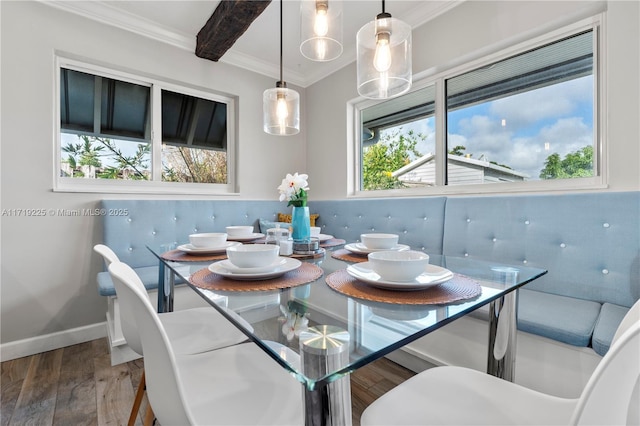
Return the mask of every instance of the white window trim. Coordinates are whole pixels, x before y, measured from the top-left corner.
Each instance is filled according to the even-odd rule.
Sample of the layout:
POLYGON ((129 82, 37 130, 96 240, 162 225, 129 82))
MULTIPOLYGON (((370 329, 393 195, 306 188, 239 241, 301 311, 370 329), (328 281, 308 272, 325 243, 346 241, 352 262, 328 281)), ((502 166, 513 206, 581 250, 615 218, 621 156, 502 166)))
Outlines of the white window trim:
POLYGON ((56 52, 55 57, 54 110, 53 179, 53 192, 156 194, 217 195, 238 195, 236 159, 237 144, 236 125, 236 99, 216 93, 204 88, 169 82, 159 78, 122 70, 98 64, 84 59, 78 59, 64 53, 56 52), (60 102, 60 68, 65 68, 111 78, 144 86, 151 87, 151 136, 152 152, 151 163, 152 181, 145 181, 98 179, 81 179, 58 176, 62 159, 61 148, 60 102), (161 182, 161 165, 162 152, 161 105, 161 90, 166 90, 227 104, 227 166, 228 184, 161 182))
POLYGON ((347 120, 354 129, 347 134, 354 160, 349 163, 351 177, 346 197, 354 198, 405 197, 431 195, 453 195, 509 193, 586 191, 604 189, 608 187, 609 176, 608 159, 608 141, 606 137, 607 98, 606 93, 606 13, 601 13, 591 17, 512 45, 468 60, 463 64, 453 66, 436 73, 429 70, 415 74, 411 92, 434 83, 436 90, 436 173, 436 186, 421 188, 414 188, 383 190, 361 190, 361 133, 360 111, 376 103, 362 97, 355 98, 347 103, 347 120), (443 185, 445 177, 444 157, 441 153, 446 152, 445 127, 444 83, 447 79, 535 48, 548 44, 584 30, 593 30, 594 38, 594 101, 593 134, 596 139, 594 149, 594 167, 600 171, 597 177, 518 182, 490 183, 461 185, 443 185))

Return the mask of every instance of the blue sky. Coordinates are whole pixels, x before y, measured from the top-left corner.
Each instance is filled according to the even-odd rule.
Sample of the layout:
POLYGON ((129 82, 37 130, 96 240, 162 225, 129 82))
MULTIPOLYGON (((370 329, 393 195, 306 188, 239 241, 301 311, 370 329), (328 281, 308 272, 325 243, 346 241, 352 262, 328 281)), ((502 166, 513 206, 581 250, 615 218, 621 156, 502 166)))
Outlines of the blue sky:
MULTIPOLYGON (((457 145, 466 146, 466 153, 471 153, 476 159, 481 157, 502 164, 529 175, 531 180, 537 179, 546 159, 550 154, 557 153, 562 157, 587 145, 593 145, 593 76, 587 76, 451 112, 448 117, 448 144, 450 149, 457 145)), ((426 140, 418 146, 419 151, 424 154, 435 151, 435 120, 431 118, 415 123, 401 126, 406 130, 412 129, 427 136, 426 140)))

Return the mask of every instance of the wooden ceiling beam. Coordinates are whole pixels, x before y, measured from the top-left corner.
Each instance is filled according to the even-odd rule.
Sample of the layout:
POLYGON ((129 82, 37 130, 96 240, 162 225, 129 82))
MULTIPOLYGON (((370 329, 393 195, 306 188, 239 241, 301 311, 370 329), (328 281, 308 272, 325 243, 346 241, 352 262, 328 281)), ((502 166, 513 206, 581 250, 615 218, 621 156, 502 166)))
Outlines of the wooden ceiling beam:
POLYGON ((265 9, 271 2, 271 0, 221 0, 212 15, 197 35, 196 56, 214 61, 218 61, 243 33, 248 29, 251 24, 265 9))

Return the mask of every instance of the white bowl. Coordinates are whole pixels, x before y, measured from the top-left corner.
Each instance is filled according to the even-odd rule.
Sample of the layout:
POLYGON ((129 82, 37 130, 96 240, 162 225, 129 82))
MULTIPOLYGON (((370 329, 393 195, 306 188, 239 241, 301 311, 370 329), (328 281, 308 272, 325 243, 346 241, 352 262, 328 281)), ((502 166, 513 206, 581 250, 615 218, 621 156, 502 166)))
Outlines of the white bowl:
POLYGON ((320 235, 321 229, 320 227, 310 227, 310 236, 313 237, 317 237, 320 235))
POLYGON ((237 237, 248 236, 252 234, 254 230, 254 226, 228 226, 225 228, 228 235, 228 236, 233 237, 237 237))
POLYGON ((389 249, 393 248, 398 244, 399 236, 395 234, 377 233, 370 233, 366 234, 361 234, 360 237, 362 243, 366 248, 373 249, 389 249))
POLYGON ((273 263, 278 259, 280 246, 273 244, 246 244, 229 247, 226 251, 228 259, 232 264, 240 268, 253 268, 267 266, 273 263))
POLYGON ((225 243, 227 239, 227 233, 199 233, 189 235, 189 240, 192 246, 197 248, 220 247, 225 243))
POLYGON ((407 250, 409 251, 381 251, 368 254, 368 260, 372 269, 384 280, 402 282, 411 281, 424 272, 429 262, 429 255, 419 251, 407 250))

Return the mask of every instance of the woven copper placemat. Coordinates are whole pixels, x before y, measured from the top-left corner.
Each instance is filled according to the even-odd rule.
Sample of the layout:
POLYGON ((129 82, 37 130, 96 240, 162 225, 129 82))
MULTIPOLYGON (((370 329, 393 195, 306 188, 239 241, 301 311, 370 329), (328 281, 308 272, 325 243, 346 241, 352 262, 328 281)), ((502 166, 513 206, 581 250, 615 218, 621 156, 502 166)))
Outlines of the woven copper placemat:
POLYGON ((334 238, 330 239, 320 243, 320 247, 327 247, 325 248, 339 246, 345 244, 346 242, 347 241, 343 239, 334 238))
POLYGON ((311 282, 316 280, 322 276, 323 270, 316 265, 309 263, 303 262, 300 267, 279 277, 265 280, 249 281, 242 281, 230 279, 214 273, 205 268, 194 273, 190 278, 190 282, 197 287, 210 290, 219 291, 261 291, 281 289, 293 287, 311 282))
POLYGON ((331 256, 337 259, 350 262, 365 262, 369 260, 366 254, 360 255, 352 252, 346 249, 340 249, 332 252, 331 256))
POLYGON ((453 278, 445 283, 422 290, 408 291, 396 291, 377 288, 360 281, 350 276, 344 268, 332 273, 325 278, 326 283, 334 290, 348 296, 371 301, 395 304, 420 305, 429 304, 443 304, 473 298, 481 294, 481 287, 479 283, 465 276, 454 274, 453 278))
POLYGON ((218 260, 222 260, 227 259, 226 252, 217 253, 213 254, 208 254, 196 255, 187 253, 176 249, 161 254, 161 256, 164 260, 184 262, 197 262, 218 260))

